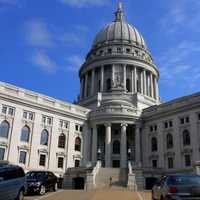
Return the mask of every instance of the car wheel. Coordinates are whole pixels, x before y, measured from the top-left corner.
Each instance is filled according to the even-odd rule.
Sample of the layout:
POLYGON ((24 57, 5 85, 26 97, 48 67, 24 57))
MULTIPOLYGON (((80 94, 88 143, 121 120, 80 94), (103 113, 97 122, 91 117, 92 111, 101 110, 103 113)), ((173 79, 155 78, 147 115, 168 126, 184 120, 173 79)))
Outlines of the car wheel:
POLYGON ((53 190, 55 193, 58 189, 58 184, 56 182, 53 188, 53 190))
POLYGON ((43 184, 42 186, 41 184, 39 194, 42 195, 44 195, 46 192, 46 188, 43 184))
POLYGON ((16 199, 17 200, 23 200, 24 198, 24 191, 22 190, 20 190, 16 199))

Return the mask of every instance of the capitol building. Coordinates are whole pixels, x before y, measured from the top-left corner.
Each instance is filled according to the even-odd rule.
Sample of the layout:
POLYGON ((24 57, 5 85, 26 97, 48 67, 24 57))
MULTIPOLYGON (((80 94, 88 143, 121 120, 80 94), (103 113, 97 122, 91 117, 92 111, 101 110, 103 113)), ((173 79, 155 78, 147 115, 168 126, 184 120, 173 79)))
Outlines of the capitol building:
POLYGON ((156 178, 168 173, 183 172, 194 172, 194 164, 200 160, 200 93, 183 97, 164 103, 160 101, 158 84, 160 76, 159 69, 156 65, 143 37, 137 29, 126 22, 122 5, 120 2, 116 10, 114 20, 100 31, 94 39, 92 46, 79 70, 80 86, 80 94, 76 105, 65 102, 2 82, 0 84, 0 160, 7 160, 23 167, 26 171, 33 170, 49 170, 64 178, 64 188, 87 189, 105 188, 109 186, 109 176, 113 183, 117 187, 126 187, 132 190, 138 190, 151 187, 156 178))

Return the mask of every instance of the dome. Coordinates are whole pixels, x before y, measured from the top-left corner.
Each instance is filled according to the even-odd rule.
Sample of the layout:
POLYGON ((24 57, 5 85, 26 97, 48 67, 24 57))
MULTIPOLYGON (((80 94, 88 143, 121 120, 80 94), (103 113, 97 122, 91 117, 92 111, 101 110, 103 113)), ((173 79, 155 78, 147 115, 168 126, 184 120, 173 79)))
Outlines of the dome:
POLYGON ((96 46, 105 42, 120 41, 120 42, 133 43, 147 49, 146 44, 142 36, 135 27, 132 26, 125 21, 124 20, 124 14, 123 12, 121 3, 119 3, 118 8, 115 14, 116 16, 116 17, 115 21, 111 23, 101 30, 97 35, 93 43, 93 46, 96 46))

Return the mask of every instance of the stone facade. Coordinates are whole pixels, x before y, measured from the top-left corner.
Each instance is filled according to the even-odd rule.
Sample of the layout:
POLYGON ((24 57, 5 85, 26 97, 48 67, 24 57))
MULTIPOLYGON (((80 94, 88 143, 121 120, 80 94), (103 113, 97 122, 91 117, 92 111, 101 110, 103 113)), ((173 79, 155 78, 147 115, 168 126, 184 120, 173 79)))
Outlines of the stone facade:
MULTIPOLYGON (((80 81, 80 96, 76 105, 64 102, 5 83, 0 83, 0 158, 23 166, 25 170, 38 169, 45 169, 53 171, 59 176, 65 174, 68 181, 68 186, 73 187, 72 178, 81 175, 85 180, 87 188, 94 188, 102 184, 96 180, 104 180, 104 177, 95 179, 98 173, 106 175, 111 171, 102 170, 102 168, 119 168, 126 173, 127 184, 128 188, 144 188, 144 178, 148 179, 167 173, 187 171, 193 172, 193 164, 200 160, 200 93, 178 99, 165 103, 160 102, 158 85, 159 71, 141 34, 124 20, 123 5, 119 4, 114 21, 99 32, 96 37, 92 47, 79 71, 80 81)), ((115 170, 115 177, 120 170, 115 170)))

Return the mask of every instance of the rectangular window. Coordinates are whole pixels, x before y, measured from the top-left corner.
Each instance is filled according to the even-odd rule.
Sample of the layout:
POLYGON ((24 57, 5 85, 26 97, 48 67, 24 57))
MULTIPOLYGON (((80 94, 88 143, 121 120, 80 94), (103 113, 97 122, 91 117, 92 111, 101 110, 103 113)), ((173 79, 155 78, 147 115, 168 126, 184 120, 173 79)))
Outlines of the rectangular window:
POLYGON ((69 122, 62 120, 60 120, 60 128, 65 129, 69 128, 68 127, 69 122))
POLYGON ((9 108, 8 113, 9 115, 13 116, 14 114, 14 109, 13 108, 9 108))
POLYGON ((184 118, 181 118, 180 121, 181 124, 184 124, 184 118))
POLYGON ((78 131, 79 131, 79 125, 75 125, 75 130, 78 131))
POLYGON ((80 127, 80 132, 84 131, 83 130, 83 127, 81 125, 80 127))
POLYGON ((44 116, 42 118, 42 123, 46 125, 52 125, 53 120, 52 117, 44 116))
POLYGON ((45 166, 46 164, 46 155, 42 154, 40 154, 40 158, 39 163, 40 166, 45 166))
POLYGON ((155 131, 157 131, 157 125, 155 125, 154 128, 155 131))
POLYGON ((190 167, 191 165, 191 156, 189 155, 185 155, 185 165, 186 167, 190 167))
POLYGON ((33 112, 28 111, 24 111, 23 114, 23 118, 26 119, 27 119, 32 121, 34 117, 34 116, 33 112))
POLYGON ((27 119, 27 114, 28 114, 25 110, 23 113, 23 118, 26 119, 27 119))
POLYGON ((64 162, 64 158, 62 157, 58 157, 58 168, 63 168, 64 162))
POLYGON ((29 112, 29 120, 33 120, 33 113, 31 112, 29 112))
POLYGON ((0 148, 0 160, 4 160, 5 154, 5 148, 0 148))
POLYGON ((23 151, 20 151, 19 162, 19 163, 26 164, 26 160, 27 152, 23 151))
POLYGON ((75 167, 79 167, 80 165, 80 160, 75 160, 75 167))
POLYGON ((157 168, 157 160, 152 160, 152 166, 153 168, 157 168))
POLYGON ((168 157, 168 168, 170 169, 174 168, 174 161, 172 157, 168 157))
POLYGON ((165 128, 168 128, 168 122, 165 122, 164 125, 165 128))
POLYGON ((171 120, 169 123, 170 128, 171 127, 173 127, 173 122, 171 120))
POLYGON ((2 108, 2 113, 5 114, 7 113, 7 108, 8 107, 4 106, 2 108))
POLYGON ((189 117, 186 117, 186 123, 189 123, 190 121, 189 117))
POLYGON ((200 112, 198 115, 198 120, 200 120, 200 112))

